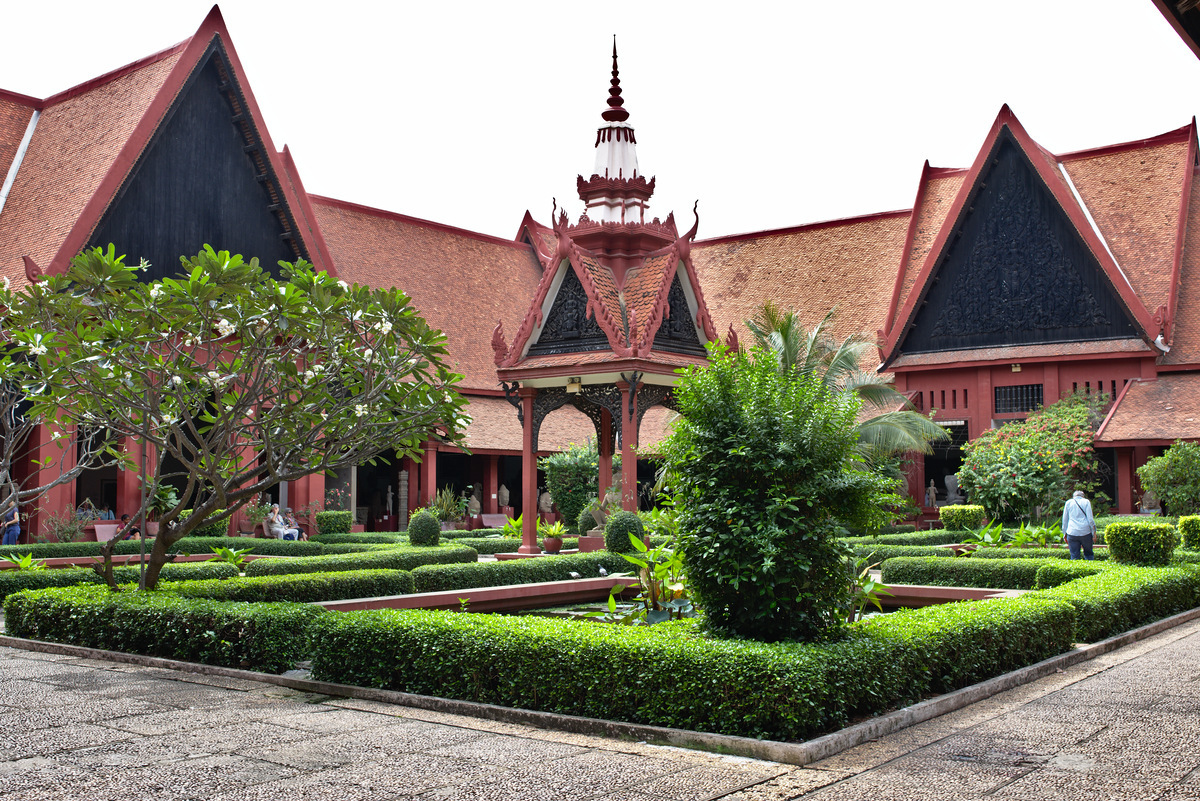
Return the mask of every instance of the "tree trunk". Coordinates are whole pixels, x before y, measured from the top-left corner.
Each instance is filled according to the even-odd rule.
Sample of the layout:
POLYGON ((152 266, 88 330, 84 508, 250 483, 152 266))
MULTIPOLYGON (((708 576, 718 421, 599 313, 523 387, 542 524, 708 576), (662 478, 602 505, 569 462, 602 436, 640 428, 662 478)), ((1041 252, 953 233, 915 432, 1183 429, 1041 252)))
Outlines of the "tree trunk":
POLYGON ((160 525, 159 532, 155 539, 146 564, 145 579, 145 590, 153 590, 158 582, 162 566, 175 558, 173 554, 168 554, 168 550, 181 539, 182 535, 171 536, 171 532, 178 530, 174 524, 160 525))

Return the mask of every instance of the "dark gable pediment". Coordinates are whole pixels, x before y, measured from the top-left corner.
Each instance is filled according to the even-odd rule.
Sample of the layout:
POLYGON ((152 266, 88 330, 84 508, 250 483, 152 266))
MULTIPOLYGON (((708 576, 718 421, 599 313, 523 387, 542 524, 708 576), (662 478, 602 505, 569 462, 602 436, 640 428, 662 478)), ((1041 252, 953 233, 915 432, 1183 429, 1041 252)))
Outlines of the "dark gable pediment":
POLYGON ((933 271, 930 286, 899 349, 902 354, 1003 346, 1138 337, 1138 332, 1109 283, 1102 268, 1006 127, 1001 132, 968 202, 933 271))
POLYGON ((118 252, 127 254, 129 264, 145 257, 152 265, 145 278, 155 279, 179 274, 181 256, 194 256, 206 244, 251 258, 258 257, 264 268, 278 275, 277 262, 309 257, 295 233, 296 229, 256 130, 245 114, 246 104, 233 80, 222 50, 216 41, 203 56, 91 236, 88 246, 114 244, 118 252))
POLYGON ((658 350, 698 355, 702 356, 706 354, 705 346, 700 342, 689 304, 677 271, 669 288, 667 302, 669 314, 665 315, 654 337, 653 348, 658 350))
POLYGON ((587 316, 588 297, 573 268, 568 264, 565 269, 565 274, 536 342, 530 345, 527 352, 529 356, 605 350, 609 350, 611 346, 607 337, 593 316, 587 316))

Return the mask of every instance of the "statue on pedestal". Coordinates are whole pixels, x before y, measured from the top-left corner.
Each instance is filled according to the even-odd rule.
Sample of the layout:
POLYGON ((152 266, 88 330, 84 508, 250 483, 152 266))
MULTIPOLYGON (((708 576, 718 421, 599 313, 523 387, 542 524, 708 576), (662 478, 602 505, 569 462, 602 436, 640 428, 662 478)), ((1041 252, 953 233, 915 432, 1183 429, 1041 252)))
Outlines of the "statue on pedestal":
POLYGON ((924 505, 927 507, 935 507, 937 500, 937 492, 934 479, 930 479, 929 485, 925 493, 925 500, 924 505))
POLYGON ((509 506, 510 492, 504 484, 500 484, 497 494, 498 505, 501 507, 505 507, 509 506))
POLYGON ((959 504, 965 502, 965 497, 960 493, 958 480, 956 475, 950 474, 945 477, 944 481, 947 492, 947 496, 946 500, 948 504, 959 504))

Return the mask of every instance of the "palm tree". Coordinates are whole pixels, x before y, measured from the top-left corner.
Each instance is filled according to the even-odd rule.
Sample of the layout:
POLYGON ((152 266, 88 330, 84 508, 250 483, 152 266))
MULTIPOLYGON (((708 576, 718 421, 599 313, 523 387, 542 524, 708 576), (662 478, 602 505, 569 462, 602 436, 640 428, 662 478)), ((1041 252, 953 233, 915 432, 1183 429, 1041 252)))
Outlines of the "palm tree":
POLYGON ((915 411, 909 399, 897 391, 889 379, 873 370, 863 370, 861 365, 868 359, 875 345, 866 337, 858 333, 838 342, 830 330, 836 309, 831 309, 816 326, 806 330, 796 312, 782 310, 768 299, 753 319, 745 322, 758 344, 773 352, 778 359, 780 371, 817 374, 828 388, 835 392, 852 393, 861 400, 864 408, 878 413, 858 423, 859 450, 864 460, 873 465, 882 465, 908 452, 931 453, 931 443, 949 439, 948 433, 929 418, 915 411))

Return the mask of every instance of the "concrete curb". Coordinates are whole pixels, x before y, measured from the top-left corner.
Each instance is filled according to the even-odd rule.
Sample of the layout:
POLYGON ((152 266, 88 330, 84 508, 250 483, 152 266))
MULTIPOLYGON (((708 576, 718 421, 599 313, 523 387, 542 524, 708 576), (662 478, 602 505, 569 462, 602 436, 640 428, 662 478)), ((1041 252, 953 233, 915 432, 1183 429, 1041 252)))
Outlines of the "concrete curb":
POLYGON ((800 743, 781 742, 580 717, 311 680, 56 643, 22 639, 0 635, 0 646, 32 651, 261 682, 310 693, 375 701, 426 710, 565 732, 622 739, 703 750, 803 766, 880 737, 957 710, 1007 690, 1017 687, 1200 618, 1200 608, 1195 608, 1093 644, 1084 645, 1038 663, 993 678, 848 727, 837 732, 800 743))

